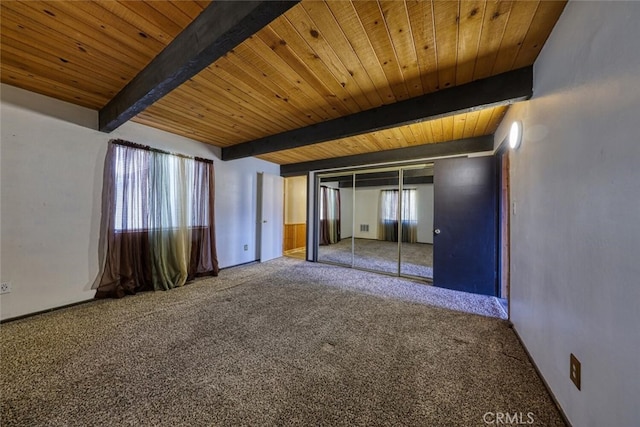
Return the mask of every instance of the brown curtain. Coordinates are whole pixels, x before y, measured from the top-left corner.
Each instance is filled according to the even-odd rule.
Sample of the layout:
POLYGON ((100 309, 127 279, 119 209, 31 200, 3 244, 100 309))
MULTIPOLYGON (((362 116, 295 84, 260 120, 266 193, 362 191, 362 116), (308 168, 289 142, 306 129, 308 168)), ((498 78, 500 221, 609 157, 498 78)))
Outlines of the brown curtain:
POLYGON ((215 242, 214 211, 214 183, 213 164, 210 160, 188 158, 154 150, 147 147, 123 141, 111 141, 108 147, 104 171, 102 237, 104 259, 96 294, 96 298, 119 297, 145 290, 165 290, 184 285, 186 281, 198 276, 219 274, 215 242))
POLYGON ((337 243, 341 240, 340 231, 340 193, 339 189, 321 186, 320 203, 320 245, 325 245, 337 243))
POLYGON ((194 222, 198 222, 196 218, 207 218, 209 226, 204 226, 192 227, 191 252, 189 263, 189 281, 195 277, 210 275, 216 276, 219 270, 215 242, 215 217, 214 208, 215 188, 214 183, 213 162, 196 158, 194 175, 193 190, 194 222))

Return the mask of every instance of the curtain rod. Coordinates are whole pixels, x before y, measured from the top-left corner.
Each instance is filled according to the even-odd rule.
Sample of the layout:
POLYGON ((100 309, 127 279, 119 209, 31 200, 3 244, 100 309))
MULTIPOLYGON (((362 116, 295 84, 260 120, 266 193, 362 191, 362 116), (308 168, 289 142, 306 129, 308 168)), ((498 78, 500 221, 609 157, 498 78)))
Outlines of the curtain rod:
POLYGON ((113 139, 108 142, 118 145, 145 150, 162 154, 171 155, 183 158, 190 159, 207 163, 212 163, 213 165, 213 160, 199 157, 195 156, 190 156, 178 153, 175 153, 155 148, 149 146, 128 141, 120 139, 113 139))

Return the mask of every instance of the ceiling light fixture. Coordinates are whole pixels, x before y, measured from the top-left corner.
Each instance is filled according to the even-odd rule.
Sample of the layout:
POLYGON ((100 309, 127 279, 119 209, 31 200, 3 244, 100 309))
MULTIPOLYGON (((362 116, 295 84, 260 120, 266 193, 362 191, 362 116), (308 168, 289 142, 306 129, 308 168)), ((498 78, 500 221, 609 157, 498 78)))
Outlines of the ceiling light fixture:
POLYGON ((509 145, 511 149, 516 149, 520 146, 522 139, 522 123, 519 121, 514 121, 511 126, 509 136, 509 145))

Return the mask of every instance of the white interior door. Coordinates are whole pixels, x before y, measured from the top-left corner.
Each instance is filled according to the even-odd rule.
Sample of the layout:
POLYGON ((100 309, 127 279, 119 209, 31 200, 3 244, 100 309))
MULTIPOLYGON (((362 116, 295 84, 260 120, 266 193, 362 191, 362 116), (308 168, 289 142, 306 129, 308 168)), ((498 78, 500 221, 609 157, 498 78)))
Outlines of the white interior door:
POLYGON ((260 247, 259 260, 263 262, 276 258, 281 257, 283 252, 283 235, 284 211, 283 213, 284 195, 283 178, 279 176, 265 173, 258 173, 258 206, 259 210, 258 237, 259 241, 257 247, 260 247))

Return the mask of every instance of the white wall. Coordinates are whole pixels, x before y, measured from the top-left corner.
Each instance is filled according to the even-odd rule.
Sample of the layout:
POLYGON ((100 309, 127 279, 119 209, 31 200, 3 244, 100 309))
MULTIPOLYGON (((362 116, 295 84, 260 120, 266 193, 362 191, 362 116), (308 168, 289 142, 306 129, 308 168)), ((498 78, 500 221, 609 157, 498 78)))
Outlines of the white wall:
MULTIPOLYGON (((278 165, 255 158, 248 158, 225 162, 216 159, 214 161, 216 184, 215 210, 216 214, 216 244, 218 257, 221 268, 232 266, 254 261, 259 250, 256 246, 257 205, 257 172, 263 172, 279 176, 280 172, 278 165), (244 245, 248 245, 248 249, 244 251, 244 245)), ((274 226, 283 227, 281 221, 274 226)), ((278 203, 282 203, 282 193, 278 203)), ((180 152, 186 153, 182 148, 180 152)), ((203 144, 195 142, 199 145, 203 144)))
POLYGON ((354 234, 355 238, 378 239, 379 196, 381 189, 392 189, 395 187, 378 187, 374 188, 360 187, 355 189, 355 207, 354 234), (361 225, 368 225, 368 231, 360 231, 361 225))
POLYGON ((307 176, 297 176, 284 179, 285 191, 284 207, 285 217, 285 224, 297 224, 306 223, 307 185, 307 176))
POLYGON ((573 426, 631 426, 640 424, 640 202, 640 24, 640 2, 584 2, 570 1, 534 65, 534 96, 532 100, 512 106, 496 135, 496 145, 504 138, 512 120, 522 120, 524 127, 524 139, 521 147, 511 158, 511 196, 516 205, 511 232, 511 318, 516 329, 573 426), (569 379, 569 354, 573 352, 582 363, 582 391, 577 390, 569 379))
POLYGON ((3 84, 1 88, 0 119, 0 180, 1 186, 0 207, 0 280, 12 282, 12 293, 0 295, 0 318, 5 319, 92 298, 94 294, 91 287, 98 273, 98 242, 99 238, 103 165, 108 139, 120 138, 172 151, 214 159, 216 183, 216 223, 218 255, 221 268, 255 260, 256 222, 256 179, 258 170, 279 175, 278 165, 252 158, 228 162, 219 161, 219 149, 214 147, 134 123, 127 123, 109 135, 97 131, 97 112, 3 84), (242 250, 244 243, 249 245, 249 251, 242 250))

